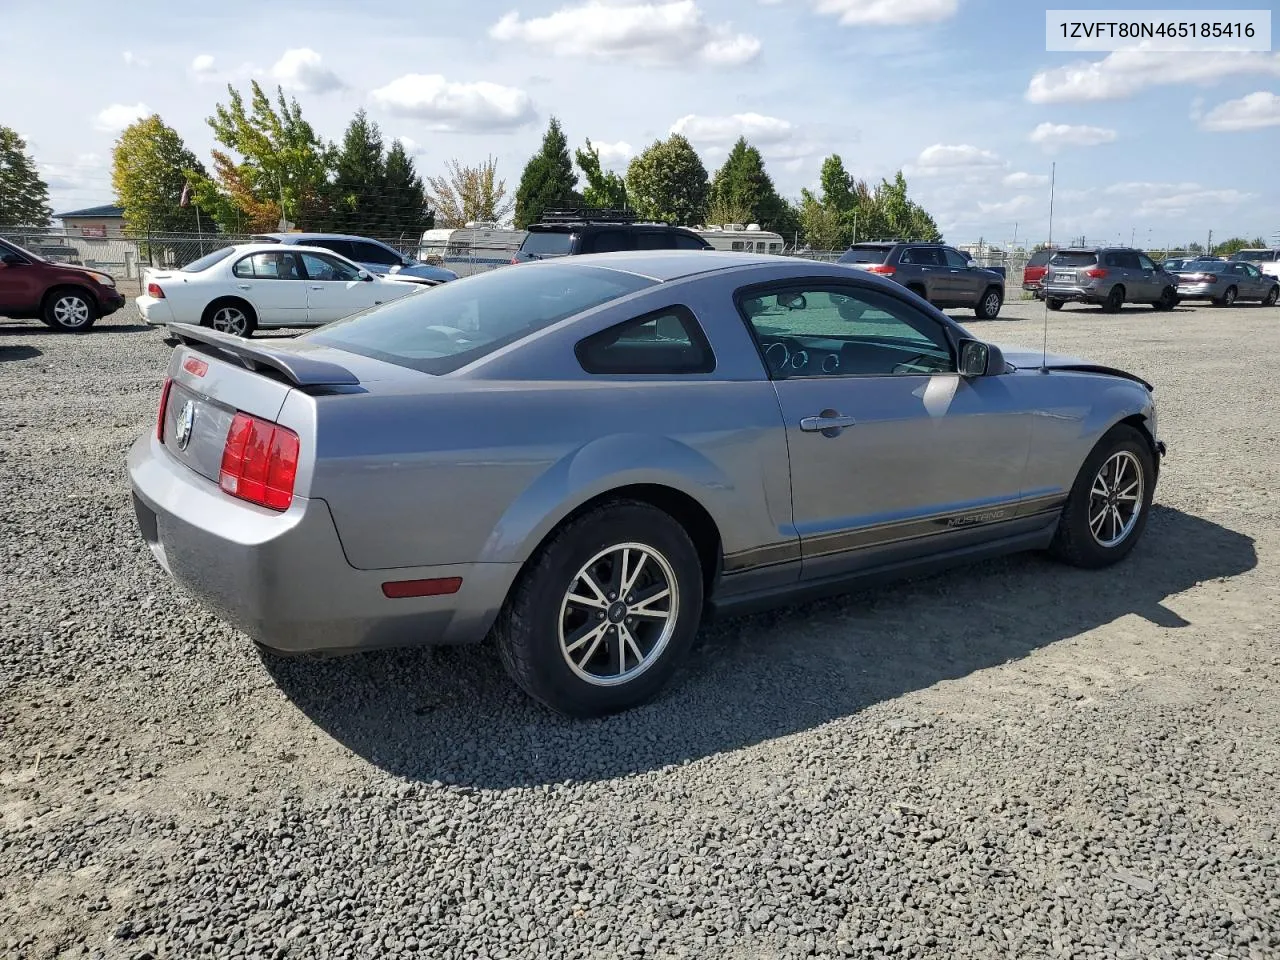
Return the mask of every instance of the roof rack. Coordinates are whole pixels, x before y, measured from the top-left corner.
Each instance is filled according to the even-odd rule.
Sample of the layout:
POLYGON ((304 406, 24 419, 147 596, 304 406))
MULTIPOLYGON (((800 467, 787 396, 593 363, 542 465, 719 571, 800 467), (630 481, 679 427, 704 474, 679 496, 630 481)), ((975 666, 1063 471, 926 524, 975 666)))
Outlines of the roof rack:
POLYGON ((857 244, 870 243, 915 243, 923 245, 930 245, 945 246, 944 241, 939 241, 909 238, 891 237, 885 237, 883 238, 863 238, 856 241, 857 244))
POLYGON ((545 224, 559 223, 636 223, 637 217, 634 211, 611 208, 582 207, 553 208, 544 210, 537 222, 545 224))

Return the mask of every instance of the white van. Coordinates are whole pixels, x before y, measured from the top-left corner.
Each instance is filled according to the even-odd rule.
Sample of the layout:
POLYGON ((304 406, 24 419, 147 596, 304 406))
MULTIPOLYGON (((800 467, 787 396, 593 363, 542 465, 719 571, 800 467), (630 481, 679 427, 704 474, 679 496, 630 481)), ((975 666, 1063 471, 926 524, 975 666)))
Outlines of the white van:
POLYGON ((492 222, 469 222, 465 227, 432 229, 423 232, 418 258, 428 262, 441 262, 461 277, 510 264, 526 235, 526 231, 506 228, 492 222))
POLYGON ((746 225, 736 224, 701 226, 693 228, 696 233, 703 237, 717 250, 778 254, 783 254, 785 246, 784 238, 778 233, 763 230, 755 223, 746 225))

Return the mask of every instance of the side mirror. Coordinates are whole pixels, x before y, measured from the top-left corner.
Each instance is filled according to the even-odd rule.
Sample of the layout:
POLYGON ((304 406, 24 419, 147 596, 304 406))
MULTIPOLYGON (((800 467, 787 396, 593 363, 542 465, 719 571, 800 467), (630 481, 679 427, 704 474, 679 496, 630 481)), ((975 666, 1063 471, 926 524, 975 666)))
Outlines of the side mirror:
POLYGON ((358 273, 359 280, 370 282, 373 280, 373 276, 368 270, 361 269, 358 273))
POLYGON ((1003 373, 1006 366, 1002 353, 997 346, 974 340, 962 340, 960 344, 959 359, 959 373, 966 378, 974 378, 1003 373))

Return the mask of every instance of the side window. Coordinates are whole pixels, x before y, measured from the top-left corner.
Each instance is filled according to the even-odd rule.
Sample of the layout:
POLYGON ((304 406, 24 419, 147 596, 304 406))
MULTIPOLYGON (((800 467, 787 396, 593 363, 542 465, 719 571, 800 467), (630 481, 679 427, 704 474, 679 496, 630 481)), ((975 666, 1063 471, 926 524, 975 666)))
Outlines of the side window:
POLYGON ((681 233, 674 234, 676 248, 686 250, 702 250, 706 249, 706 245, 699 237, 691 236, 681 233))
POLYGON ((1137 257, 1140 268, 1144 270, 1150 270, 1154 271, 1156 267, 1153 261, 1144 254, 1139 253, 1137 257))
POLYGON ((588 242, 584 244, 584 253, 600 253, 620 251, 624 251, 632 248, 628 242, 628 236, 624 231, 616 230, 604 230, 589 238, 588 242))
POLYGON ((258 253, 242 258, 233 267, 233 273, 236 277, 263 280, 296 280, 301 279, 295 254, 271 251, 258 253))
POLYGON ((627 321, 585 338, 576 345, 575 353, 584 371, 593 374, 639 374, 672 375, 710 373, 715 369, 715 360, 710 346, 694 315, 688 308, 676 305, 627 321))
POLYGON ((636 239, 636 250, 651 250, 672 249, 676 248, 675 235, 669 232, 652 230, 638 232, 636 239))
POLYGON ((957 251, 950 249, 943 249, 941 252, 945 260, 945 265, 951 268, 958 269, 968 269, 970 265, 970 261, 957 251))
POLYGON ((326 249, 345 257, 351 258, 353 253, 351 242, 346 240, 325 238, 311 241, 307 245, 313 246, 326 249))
POLYGON ((735 300, 755 337, 772 379, 826 376, 897 376, 956 372, 951 345, 941 324, 912 306, 880 292, 855 286, 818 281, 762 286, 741 291, 735 300))
POLYGON ((769 245, 769 252, 772 254, 777 254, 781 252, 782 243, 771 242, 769 245))
POLYGON ((1256 279, 1261 277, 1261 271, 1257 268, 1250 264, 1246 264, 1243 268, 1250 277, 1256 279))
POLYGON ((1109 252, 1104 255, 1104 264, 1106 267, 1117 268, 1121 268, 1123 264, 1119 253, 1109 252))
POLYGON ((399 265, 402 261, 399 255, 381 245, 368 242, 351 241, 352 253, 349 258, 362 263, 370 263, 384 266, 399 265))
POLYGON ((356 268, 338 259, 320 254, 304 253, 300 255, 308 278, 313 280, 326 281, 349 282, 359 279, 359 273, 356 268))
POLYGON ((744 245, 742 241, 732 241, 732 251, 743 251, 744 245))

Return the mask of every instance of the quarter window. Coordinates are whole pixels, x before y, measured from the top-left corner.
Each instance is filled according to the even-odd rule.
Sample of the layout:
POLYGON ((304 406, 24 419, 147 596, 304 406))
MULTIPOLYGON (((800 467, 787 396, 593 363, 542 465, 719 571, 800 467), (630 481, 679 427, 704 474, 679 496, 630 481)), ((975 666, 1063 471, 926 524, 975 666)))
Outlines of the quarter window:
POLYGON ((1140 253, 1138 256, 1138 262, 1142 270, 1156 270, 1155 264, 1150 258, 1145 255, 1140 253))
POLYGON ((951 346, 941 323, 899 299, 862 287, 818 282, 750 288, 739 293, 736 301, 758 344, 771 379, 825 376, 878 376, 921 375, 956 371, 951 346))
POLYGON ((709 373, 715 369, 714 357, 710 346, 694 315, 687 307, 677 305, 659 310, 614 326, 586 338, 577 344, 575 352, 580 364, 586 372, 594 374, 632 374, 677 375, 709 373))
POLYGON ((295 253, 291 253, 271 251, 258 253, 243 258, 234 265, 233 272, 236 277, 263 280, 299 280, 301 277, 295 253))

